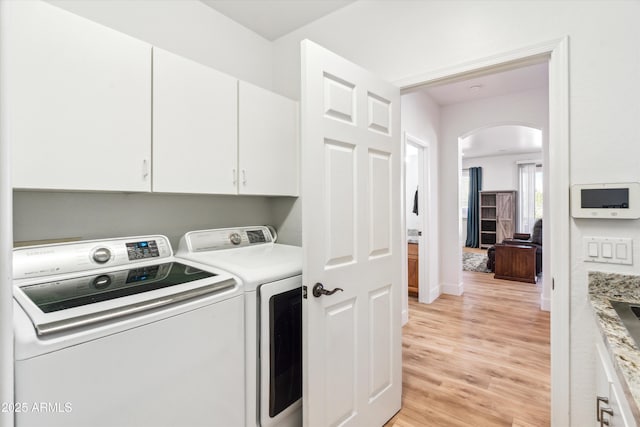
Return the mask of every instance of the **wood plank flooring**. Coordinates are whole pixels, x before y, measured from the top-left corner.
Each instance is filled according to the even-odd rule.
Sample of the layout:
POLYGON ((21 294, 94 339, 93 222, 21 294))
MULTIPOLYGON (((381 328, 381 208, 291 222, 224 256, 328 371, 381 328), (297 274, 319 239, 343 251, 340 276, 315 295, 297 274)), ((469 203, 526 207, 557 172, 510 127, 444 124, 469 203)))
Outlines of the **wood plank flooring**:
POLYGON ((539 310, 539 294, 536 285, 493 279, 493 274, 469 272, 463 272, 465 292, 461 297, 443 295, 431 305, 419 304, 416 298, 409 298, 410 321, 403 327, 403 385, 402 410, 387 423, 385 427, 415 427, 498 426, 541 427, 550 425, 550 366, 549 313, 539 310))

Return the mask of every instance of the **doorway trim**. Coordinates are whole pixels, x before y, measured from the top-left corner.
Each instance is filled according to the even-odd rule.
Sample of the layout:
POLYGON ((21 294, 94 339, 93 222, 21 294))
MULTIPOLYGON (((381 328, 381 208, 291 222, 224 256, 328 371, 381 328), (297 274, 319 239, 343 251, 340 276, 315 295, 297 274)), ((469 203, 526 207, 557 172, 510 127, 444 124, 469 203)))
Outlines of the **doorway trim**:
MULTIPOLYGON (((432 210, 433 206, 431 202, 431 148, 429 142, 423 140, 405 131, 404 136, 404 149, 409 144, 418 146, 420 150, 419 161, 419 169, 418 184, 421 189, 419 201, 420 217, 420 225, 422 234, 419 238, 419 283, 418 300, 422 303, 432 303, 440 294, 440 290, 437 284, 437 251, 427 249, 437 246, 437 241, 436 224, 429 220, 434 217, 432 210)), ((406 178, 406 163, 404 174, 406 178)))
POLYGON ((481 58, 444 68, 425 72, 395 81, 394 84, 405 90, 416 87, 472 77, 545 61, 549 62, 549 158, 544 161, 548 164, 549 182, 555 183, 550 189, 549 199, 550 209, 545 235, 554 237, 547 240, 545 251, 550 250, 551 254, 548 268, 552 279, 551 302, 551 419, 553 426, 570 425, 570 352, 571 348, 570 325, 571 300, 570 295, 570 271, 571 261, 569 199, 570 174, 569 83, 569 37, 560 38, 487 57, 481 58))

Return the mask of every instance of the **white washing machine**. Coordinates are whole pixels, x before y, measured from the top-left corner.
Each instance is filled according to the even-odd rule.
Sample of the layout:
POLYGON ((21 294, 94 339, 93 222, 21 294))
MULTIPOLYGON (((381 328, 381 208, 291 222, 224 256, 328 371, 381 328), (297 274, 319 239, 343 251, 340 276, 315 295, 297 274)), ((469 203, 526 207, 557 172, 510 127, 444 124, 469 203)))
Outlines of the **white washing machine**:
POLYGON ((15 422, 17 427, 42 426, 128 426, 135 427, 154 426, 238 426, 244 424, 244 297, 241 281, 229 273, 194 262, 175 259, 167 237, 156 235, 19 248, 14 250, 15 422))
POLYGON ((270 229, 264 226, 191 231, 181 238, 176 256, 223 269, 241 278, 244 284, 245 297, 246 353, 246 425, 250 427, 300 427, 302 423, 302 248, 288 245, 276 244, 270 229))

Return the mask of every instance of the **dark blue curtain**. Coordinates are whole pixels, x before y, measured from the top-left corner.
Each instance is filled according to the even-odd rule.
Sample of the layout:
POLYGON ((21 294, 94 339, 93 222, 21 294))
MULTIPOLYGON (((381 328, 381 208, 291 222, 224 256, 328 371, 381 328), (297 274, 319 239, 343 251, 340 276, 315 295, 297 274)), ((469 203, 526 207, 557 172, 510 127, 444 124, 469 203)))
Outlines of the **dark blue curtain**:
POLYGON ((469 193, 468 206, 467 229, 467 236, 465 244, 466 247, 479 248, 479 223, 480 219, 479 204, 479 193, 482 188, 482 167, 473 167, 469 169, 469 193))

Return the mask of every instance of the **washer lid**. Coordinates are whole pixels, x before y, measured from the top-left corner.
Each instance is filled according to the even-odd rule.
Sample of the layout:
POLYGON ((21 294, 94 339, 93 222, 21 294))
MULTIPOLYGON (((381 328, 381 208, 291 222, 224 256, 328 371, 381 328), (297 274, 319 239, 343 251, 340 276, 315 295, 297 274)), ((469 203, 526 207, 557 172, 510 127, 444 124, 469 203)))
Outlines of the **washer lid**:
POLYGON ((24 281, 14 284, 14 297, 32 322, 38 336, 69 332, 81 328, 93 327, 99 324, 116 321, 200 298, 216 297, 221 300, 236 295, 242 291, 241 284, 226 272, 213 273, 183 262, 170 262, 157 265, 149 263, 126 270, 103 270, 96 274, 70 277, 66 275, 48 278, 44 282, 24 281))
POLYGON ((244 283, 245 291, 255 290, 256 286, 262 284, 302 274, 302 247, 279 244, 260 245, 222 250, 214 250, 206 252, 189 253, 179 250, 176 257, 182 257, 225 270, 240 277, 244 283))
POLYGON ((58 280, 21 286, 20 289, 42 312, 47 313, 88 305, 157 290, 216 276, 217 274, 201 270, 176 262, 140 266, 133 268, 76 277, 63 280, 58 280))

